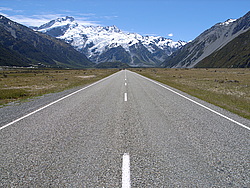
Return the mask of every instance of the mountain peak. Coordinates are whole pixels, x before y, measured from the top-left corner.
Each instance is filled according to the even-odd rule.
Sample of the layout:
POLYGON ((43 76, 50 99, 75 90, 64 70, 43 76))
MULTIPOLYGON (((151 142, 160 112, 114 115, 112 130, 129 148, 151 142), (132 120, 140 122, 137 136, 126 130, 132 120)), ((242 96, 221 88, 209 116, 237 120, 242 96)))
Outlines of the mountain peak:
POLYGON ((236 21, 236 19, 230 19, 226 20, 226 21, 219 24, 220 25, 225 25, 226 26, 230 24, 231 23, 236 21))
POLYGON ((72 22, 76 20, 74 18, 70 16, 68 16, 61 18, 57 18, 56 21, 59 22, 63 22, 67 21, 72 22))
POLYGON ((115 32, 118 33, 122 31, 117 27, 118 26, 113 25, 112 26, 108 26, 104 27, 105 30, 111 33, 115 32))
POLYGON ((42 25, 39 27, 31 27, 35 30, 45 33, 50 30, 52 31, 52 32, 51 36, 56 37, 63 34, 69 27, 75 27, 79 25, 76 23, 74 18, 69 16, 65 16, 67 17, 58 18, 42 25))
POLYGON ((150 36, 146 37, 136 33, 128 33, 121 30, 115 25, 109 26, 86 26, 79 24, 71 17, 67 17, 63 18, 58 18, 57 20, 53 20, 46 25, 50 27, 43 27, 36 30, 47 34, 54 37, 64 40, 72 45, 76 49, 89 57, 92 62, 98 63, 108 61, 108 62, 119 61, 123 61, 131 65, 136 66, 149 66, 149 65, 153 66, 165 59, 165 57, 171 54, 178 49, 186 43, 175 42, 170 39, 167 39, 163 37, 150 36))
MULTIPOLYGON (((0 31, 1 53, 0 57, 4 56, 1 59, 0 65, 15 66, 28 66, 32 65, 50 67, 58 67, 81 68, 88 67, 92 65, 85 55, 78 52, 72 47, 64 42, 48 36, 37 33, 27 27, 20 24, 0 15, 0 25, 1 33, 0 31)), ((55 29, 54 32, 58 32, 55 29)))

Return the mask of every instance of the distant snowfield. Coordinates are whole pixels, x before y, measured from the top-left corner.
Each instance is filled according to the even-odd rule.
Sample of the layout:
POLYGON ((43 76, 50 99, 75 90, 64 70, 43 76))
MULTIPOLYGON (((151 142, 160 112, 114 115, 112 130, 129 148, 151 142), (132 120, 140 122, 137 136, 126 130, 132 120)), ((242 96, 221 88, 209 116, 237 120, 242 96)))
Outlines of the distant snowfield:
POLYGON ((159 50, 163 51, 165 56, 171 55, 173 51, 180 48, 187 43, 183 41, 179 41, 175 42, 173 40, 158 36, 143 36, 139 34, 135 33, 130 33, 122 31, 115 26, 109 26, 105 27, 99 26, 86 26, 78 24, 72 17, 66 17, 64 18, 59 18, 41 26, 37 29, 38 31, 52 35, 69 43, 76 49, 81 52, 85 53, 90 59, 98 56, 106 52, 112 48, 116 48, 121 46, 126 52, 133 55, 136 51, 131 52, 131 47, 138 48, 142 46, 146 48, 151 54, 156 53, 158 54, 157 59, 160 60, 161 56, 158 52, 159 50))
POLYGON ((182 45, 187 44, 184 42, 175 42, 170 39, 160 37, 152 36, 143 36, 139 34, 135 33, 126 33, 120 30, 116 26, 106 27, 97 26, 99 27, 85 26, 77 25, 79 26, 69 28, 64 35, 59 37, 60 39, 64 39, 67 41, 73 40, 72 45, 78 47, 87 47, 85 46, 92 43, 96 45, 88 49, 90 52, 95 49, 99 52, 103 52, 107 46, 112 47, 116 47, 121 46, 127 51, 129 51, 129 47, 140 42, 148 48, 152 53, 154 50, 151 44, 155 43, 158 47, 162 49, 166 46, 173 48, 177 48, 182 45), (82 36, 86 35, 88 40, 82 36))

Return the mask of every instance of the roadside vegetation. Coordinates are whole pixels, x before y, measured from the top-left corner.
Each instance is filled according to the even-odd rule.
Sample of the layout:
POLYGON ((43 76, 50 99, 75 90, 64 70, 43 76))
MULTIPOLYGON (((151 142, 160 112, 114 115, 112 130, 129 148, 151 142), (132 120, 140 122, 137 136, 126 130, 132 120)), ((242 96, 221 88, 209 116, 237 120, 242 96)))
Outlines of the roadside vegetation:
POLYGON ((49 93, 57 92, 72 88, 74 87, 87 85, 97 81, 114 73, 120 69, 91 69, 73 70, 69 70, 59 69, 61 70, 47 69, 44 70, 40 69, 10 69, 6 70, 2 69, 0 72, 0 105, 3 105, 12 102, 42 95, 49 93))
POLYGON ((246 118, 250 119, 250 69, 166 69, 147 68, 143 69, 131 69, 140 74, 185 92, 191 95, 223 108, 239 115, 246 118))
MULTIPOLYGON (((173 69, 151 68, 139 68, 130 70, 185 92, 191 95, 221 107, 246 118, 250 119, 250 69, 173 69)), ((90 84, 99 80, 118 71, 120 69, 84 69, 80 70, 50 69, 10 69, 6 70, 2 69, 0 72, 0 105, 3 105, 12 102, 26 99, 50 93, 57 92, 76 87, 90 84)))

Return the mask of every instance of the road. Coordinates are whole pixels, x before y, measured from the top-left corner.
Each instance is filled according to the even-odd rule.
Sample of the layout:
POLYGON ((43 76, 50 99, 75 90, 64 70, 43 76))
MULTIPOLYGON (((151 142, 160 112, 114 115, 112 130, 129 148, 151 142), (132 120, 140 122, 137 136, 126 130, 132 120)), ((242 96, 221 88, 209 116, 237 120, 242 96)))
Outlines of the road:
POLYGON ((0 173, 1 179, 0 187, 151 187, 250 187, 250 121, 174 89, 160 84, 127 70, 123 70, 107 78, 85 88, 26 113, 21 106, 10 108, 15 112, 8 120, 4 107, 0 111, 2 118, 0 134, 1 144, 1 153, 0 157, 1 165, 0 173), (14 109, 20 109, 18 114, 14 109))

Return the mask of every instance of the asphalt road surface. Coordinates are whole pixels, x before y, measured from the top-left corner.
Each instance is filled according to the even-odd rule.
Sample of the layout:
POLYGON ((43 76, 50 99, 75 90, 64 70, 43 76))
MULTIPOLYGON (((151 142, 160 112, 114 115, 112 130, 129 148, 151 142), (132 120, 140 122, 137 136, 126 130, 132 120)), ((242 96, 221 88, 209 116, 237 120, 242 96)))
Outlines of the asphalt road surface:
POLYGON ((151 187, 250 187, 250 121, 162 84, 153 81, 132 72, 123 70, 107 78, 64 97, 42 105, 32 105, 33 109, 26 112, 24 107, 26 103, 11 107, 5 107, 0 110, 1 119, 0 142, 0 174, 1 178, 0 187, 151 187))

